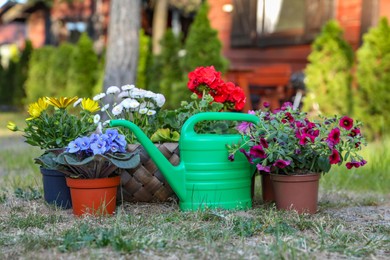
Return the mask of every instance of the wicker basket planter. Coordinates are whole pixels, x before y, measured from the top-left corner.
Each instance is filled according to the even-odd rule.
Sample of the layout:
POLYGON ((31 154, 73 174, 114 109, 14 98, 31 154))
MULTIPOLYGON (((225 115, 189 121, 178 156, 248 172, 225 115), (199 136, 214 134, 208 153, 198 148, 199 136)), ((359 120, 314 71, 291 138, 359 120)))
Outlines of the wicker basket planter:
MULTIPOLYGON (((158 168, 148 154, 140 144, 128 144, 128 150, 132 152, 139 151, 141 162, 139 166, 134 169, 124 171, 121 176, 121 186, 118 190, 118 199, 122 199, 129 202, 164 202, 178 199, 158 168)), ((164 143, 160 144, 156 144, 156 146, 163 155, 174 165, 178 165, 180 161, 179 152, 179 147, 178 143, 164 143)))

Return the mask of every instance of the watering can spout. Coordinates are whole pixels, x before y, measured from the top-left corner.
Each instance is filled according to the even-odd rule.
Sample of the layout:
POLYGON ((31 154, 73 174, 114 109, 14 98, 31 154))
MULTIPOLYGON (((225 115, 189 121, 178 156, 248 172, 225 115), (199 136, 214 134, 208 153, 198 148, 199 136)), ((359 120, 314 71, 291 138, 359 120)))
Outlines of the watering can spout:
POLYGON ((184 200, 186 196, 185 182, 184 165, 181 161, 178 166, 173 166, 156 147, 140 128, 132 122, 125 120, 110 120, 110 126, 113 127, 121 126, 130 129, 134 134, 153 160, 167 180, 169 184, 180 200, 184 200))

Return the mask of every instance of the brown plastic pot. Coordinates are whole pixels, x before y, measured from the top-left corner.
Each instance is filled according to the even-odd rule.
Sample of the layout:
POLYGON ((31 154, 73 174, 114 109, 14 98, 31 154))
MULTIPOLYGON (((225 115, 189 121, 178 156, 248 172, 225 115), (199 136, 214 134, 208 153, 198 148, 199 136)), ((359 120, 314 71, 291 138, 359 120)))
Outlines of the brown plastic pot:
POLYGON ((73 209, 73 213, 78 216, 82 216, 83 214, 104 215, 111 215, 114 213, 116 206, 116 200, 117 188, 120 182, 120 176, 116 176, 109 178, 87 179, 82 179, 66 178, 66 182, 70 189, 73 209))
POLYGON ((278 209, 291 210, 296 210, 299 214, 306 213, 313 214, 317 212, 318 192, 320 174, 296 175, 281 175, 271 174, 271 178, 273 186, 275 197, 276 206, 278 209))
POLYGON ((270 176, 270 174, 266 173, 261 173, 261 180, 262 194, 262 198, 264 203, 270 203, 275 201, 275 199, 273 187, 272 182, 270 176))

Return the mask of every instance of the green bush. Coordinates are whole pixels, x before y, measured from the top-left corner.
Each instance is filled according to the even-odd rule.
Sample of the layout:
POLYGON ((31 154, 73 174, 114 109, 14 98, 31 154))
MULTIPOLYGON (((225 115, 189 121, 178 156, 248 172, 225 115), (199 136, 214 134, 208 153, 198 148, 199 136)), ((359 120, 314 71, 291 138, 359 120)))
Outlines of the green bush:
POLYGON ((182 49, 181 38, 180 36, 176 36, 171 29, 168 29, 165 34, 161 42, 162 50, 160 58, 163 65, 161 69, 161 74, 162 78, 160 84, 160 92, 166 97, 166 101, 165 108, 176 108, 180 106, 180 101, 185 100, 189 98, 190 94, 186 86, 186 76, 182 69, 180 65, 180 60, 179 51, 182 49))
POLYGON ((25 47, 21 53, 20 57, 18 61, 15 65, 15 71, 16 72, 12 73, 13 77, 12 83, 13 87, 12 100, 12 104, 16 106, 22 106, 23 102, 24 99, 26 95, 25 92, 25 83, 27 79, 29 67, 29 60, 30 60, 33 49, 33 48, 32 44, 30 40, 26 40, 25 43, 25 47))
POLYGON ((66 90, 66 95, 71 96, 88 97, 92 96, 94 88, 98 78, 98 57, 93 48, 93 43, 91 39, 86 35, 88 34, 83 33, 77 43, 74 51, 70 59, 70 67, 67 74, 68 78, 66 90))
POLYGON ((358 99, 356 113, 357 117, 365 123, 367 132, 370 138, 376 137, 377 138, 386 134, 390 128, 390 114, 387 107, 390 103, 390 29, 387 18, 382 18, 376 27, 372 28, 363 37, 363 43, 357 52, 357 71, 356 73, 358 85, 357 94, 358 99))
POLYGON ((149 57, 151 52, 150 47, 151 42, 150 37, 146 35, 142 29, 141 28, 139 35, 139 42, 140 40, 139 48, 139 56, 137 69, 136 86, 139 88, 143 89, 147 89, 147 85, 146 73, 148 62, 149 57))
POLYGON ((309 62, 305 70, 305 81, 307 93, 304 101, 304 105, 303 109, 307 111, 317 110, 325 115, 344 114, 352 114, 352 97, 351 88, 352 78, 351 69, 353 65, 353 51, 351 47, 343 38, 343 31, 337 22, 333 20, 325 24, 320 35, 315 40, 312 45, 312 50, 308 58, 309 62))
POLYGON ((229 63, 221 54, 222 45, 217 35, 217 31, 211 28, 208 16, 209 7, 206 0, 203 2, 189 30, 185 45, 186 54, 183 59, 183 70, 187 73, 199 66, 209 66, 213 65, 217 71, 225 72, 229 63))
POLYGON ((67 83, 68 79, 67 75, 71 65, 70 60, 70 56, 71 58, 75 49, 75 45, 68 43, 62 43, 59 47, 54 50, 48 61, 50 69, 47 72, 47 77, 46 82, 47 86, 55 86, 55 92, 51 94, 57 97, 65 95, 66 91, 67 83))
POLYGON ((44 46, 33 51, 29 62, 29 66, 28 75, 25 86, 26 96, 25 104, 36 102, 37 99, 43 96, 53 96, 56 92, 56 86, 51 85, 47 85, 47 75, 51 68, 50 63, 51 56, 55 51, 57 49, 52 46, 44 46))

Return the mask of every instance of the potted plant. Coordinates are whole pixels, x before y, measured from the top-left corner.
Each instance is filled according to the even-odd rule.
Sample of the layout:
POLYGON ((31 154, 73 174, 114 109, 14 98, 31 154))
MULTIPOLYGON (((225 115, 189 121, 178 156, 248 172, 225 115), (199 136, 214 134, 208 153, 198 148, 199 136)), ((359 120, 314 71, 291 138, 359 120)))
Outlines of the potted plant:
MULTIPOLYGON (((144 133, 151 139, 162 153, 176 166, 180 161, 178 145, 181 127, 190 116, 201 112, 234 111, 243 109, 245 102, 245 95, 241 88, 230 82, 223 81, 220 72, 211 67, 199 67, 188 74, 188 88, 192 94, 189 101, 183 101, 178 109, 164 109, 165 97, 161 94, 137 88, 133 85, 126 85, 119 87, 113 86, 108 88, 106 92, 96 95, 93 99, 99 102, 102 108, 107 114, 109 119, 123 119, 131 121, 141 128, 144 133)), ((137 168, 125 172, 122 176, 123 197, 129 201, 163 201, 172 198, 173 192, 171 188, 156 165, 152 163, 148 154, 137 141, 132 132, 120 127, 121 133, 125 135, 129 144, 127 148, 131 151, 139 151, 141 155, 141 164, 137 168)), ((197 124, 197 131, 210 133, 211 132, 221 133, 234 129, 234 124, 230 122, 219 122, 204 122, 197 124)), ((109 120, 102 124, 107 125, 109 120)))
POLYGON ((23 130, 16 126, 13 122, 9 122, 7 126, 11 131, 21 131, 25 138, 25 142, 33 146, 37 146, 43 151, 42 155, 34 160, 39 165, 43 178, 43 188, 45 201, 60 207, 66 209, 71 207, 71 202, 69 189, 66 185, 64 174, 56 170, 57 165, 52 159, 57 155, 62 152, 69 142, 79 136, 87 134, 95 130, 100 117, 94 113, 100 110, 98 103, 90 99, 83 99, 76 97, 69 98, 65 97, 56 98, 54 97, 43 97, 28 106, 28 112, 30 117, 26 119, 26 125, 23 130))
POLYGON ((240 144, 235 144, 228 147, 230 153, 229 157, 233 160, 236 152, 243 152, 251 164, 255 164, 260 173, 270 173, 274 191, 277 209, 294 209, 300 213, 304 212, 313 213, 317 212, 318 182, 321 175, 329 171, 333 165, 340 165, 344 163, 348 169, 363 166, 367 163, 358 153, 366 143, 364 138, 360 131, 361 123, 347 116, 338 116, 328 117, 320 116, 316 119, 310 120, 306 113, 293 109, 291 103, 285 103, 281 108, 271 112, 267 109, 249 112, 256 115, 260 118, 259 124, 243 123, 237 127, 242 134, 244 142, 240 144))
POLYGON ((103 133, 95 133, 89 136, 79 137, 69 143, 65 151, 57 156, 54 160, 60 165, 59 170, 63 172, 66 176, 66 183, 70 187, 73 209, 74 214, 78 216, 89 213, 92 214, 109 215, 114 213, 116 206, 116 201, 117 187, 120 182, 120 175, 123 170, 135 168, 139 163, 139 155, 126 151, 127 144, 124 135, 119 134, 116 129, 108 129, 103 133))

